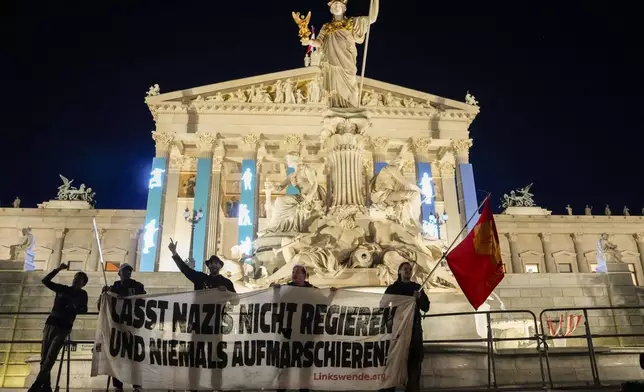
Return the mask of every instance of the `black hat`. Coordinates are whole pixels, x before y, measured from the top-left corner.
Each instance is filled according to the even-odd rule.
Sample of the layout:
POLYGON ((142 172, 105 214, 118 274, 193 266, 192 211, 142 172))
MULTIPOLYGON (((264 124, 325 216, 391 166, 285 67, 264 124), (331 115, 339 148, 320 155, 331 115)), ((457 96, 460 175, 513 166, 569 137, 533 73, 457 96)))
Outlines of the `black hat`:
POLYGON ((210 265, 212 263, 217 263, 222 267, 224 266, 224 262, 218 257, 215 255, 213 255, 205 262, 206 266, 210 265))

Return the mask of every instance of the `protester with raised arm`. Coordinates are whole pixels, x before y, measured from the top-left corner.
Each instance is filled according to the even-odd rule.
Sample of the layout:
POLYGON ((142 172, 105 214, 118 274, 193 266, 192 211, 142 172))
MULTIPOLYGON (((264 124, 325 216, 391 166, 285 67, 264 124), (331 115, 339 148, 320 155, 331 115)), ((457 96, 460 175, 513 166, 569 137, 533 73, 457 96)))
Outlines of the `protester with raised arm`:
POLYGON ((55 363, 59 353, 71 331, 77 315, 87 312, 88 296, 86 291, 82 289, 88 282, 88 276, 83 272, 76 272, 71 286, 63 285, 51 281, 61 270, 69 269, 67 265, 63 263, 42 279, 42 283, 48 288, 56 293, 53 307, 44 327, 41 354, 40 370, 36 379, 30 388, 28 392, 47 392, 51 391, 50 373, 55 363))
MULTIPOLYGON (((102 292, 104 293, 108 291, 117 294, 118 297, 126 297, 136 295, 141 295, 146 294, 146 292, 143 284, 131 278, 131 276, 134 268, 127 263, 124 263, 119 266, 118 271, 119 280, 114 282, 113 286, 104 286, 102 292)), ((113 376, 112 380, 112 384, 116 392, 123 392, 123 383, 113 376)), ((138 385, 134 385, 134 392, 142 392, 142 387, 138 385)), ((98 306, 100 312, 100 298, 99 300, 98 306)))
POLYGON ((205 263, 210 273, 208 274, 195 270, 188 266, 180 256, 176 253, 177 242, 173 242, 171 238, 169 246, 168 247, 172 254, 172 257, 180 271, 194 284, 194 290, 217 289, 223 291, 236 292, 233 283, 228 279, 220 274, 220 270, 224 265, 223 261, 215 255, 211 256, 205 263))
MULTIPOLYGON (((430 302, 428 297, 420 284, 411 281, 413 271, 412 266, 409 262, 404 262, 399 265, 398 272, 398 277, 396 281, 386 289, 385 294, 411 296, 416 297, 416 308, 414 313, 414 317, 407 365, 408 377, 405 392, 420 392, 420 387, 421 366, 424 354, 423 349, 423 337, 421 311, 425 312, 429 311, 430 306, 430 302)), ((395 392, 395 387, 380 390, 382 392, 395 392)))

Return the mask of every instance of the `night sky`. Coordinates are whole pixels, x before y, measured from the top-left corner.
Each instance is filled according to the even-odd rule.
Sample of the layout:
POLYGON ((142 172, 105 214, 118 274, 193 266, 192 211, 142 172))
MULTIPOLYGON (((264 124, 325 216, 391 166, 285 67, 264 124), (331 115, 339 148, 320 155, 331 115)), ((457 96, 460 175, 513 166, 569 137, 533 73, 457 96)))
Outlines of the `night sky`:
MULTIPOLYGON (((470 128, 474 144, 471 154, 477 188, 493 192, 495 208, 501 195, 533 181, 536 203, 561 214, 569 202, 579 214, 586 203, 593 205, 595 213, 602 213, 606 202, 619 214, 626 203, 636 215, 644 205, 641 153, 644 141, 640 108, 644 102, 642 44, 637 11, 609 2, 579 1, 535 2, 403 1, 381 0, 381 14, 372 29, 366 73, 367 77, 462 101, 468 89, 481 102, 481 112, 470 128)), ((25 208, 55 197, 60 182, 59 173, 95 188, 99 208, 145 209, 147 193, 147 181, 154 149, 150 133, 155 127, 143 98, 150 85, 158 82, 164 92, 301 67, 305 48, 300 45, 291 11, 313 11, 312 21, 317 30, 330 18, 325 0, 291 0, 179 2, 141 1, 86 1, 82 2, 16 1, 3 4, 0 20, 3 40, 0 109, 2 117, 0 206, 8 206, 19 195, 25 208)), ((365 15, 369 0, 350 0, 348 15, 365 15)))

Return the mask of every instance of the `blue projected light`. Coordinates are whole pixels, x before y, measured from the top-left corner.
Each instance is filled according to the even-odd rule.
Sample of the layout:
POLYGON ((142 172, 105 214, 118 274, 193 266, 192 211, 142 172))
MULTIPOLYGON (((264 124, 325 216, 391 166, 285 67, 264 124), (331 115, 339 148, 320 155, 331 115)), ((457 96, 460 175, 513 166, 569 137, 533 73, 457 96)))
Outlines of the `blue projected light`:
POLYGON ((374 165, 374 169, 375 173, 373 174, 378 174, 382 169, 388 165, 387 162, 382 162, 376 161, 374 165))
POLYGON ((256 160, 244 159, 242 163, 241 171, 240 198, 238 221, 238 241, 240 251, 249 256, 253 254, 252 242, 255 238, 255 221, 256 189, 257 184, 256 173, 256 160))
POLYGON ((417 162, 416 165, 418 184, 421 191, 421 222, 426 222, 431 223, 431 220, 435 213, 435 187, 432 175, 432 171, 431 164, 427 162, 417 162))
MULTIPOLYGON (((209 195, 211 186, 212 158, 199 158, 197 162, 197 174, 195 188, 194 209, 198 210, 202 209, 206 211, 205 215, 208 216, 209 206, 209 195)), ((195 261, 195 268, 198 272, 203 270, 204 259, 210 256, 205 254, 206 250, 207 236, 207 231, 208 218, 200 220, 196 223, 193 238, 193 258, 195 261)))
POLYGON ((162 212, 163 192, 165 186, 167 162, 167 158, 157 157, 153 159, 149 182, 149 188, 146 212, 146 216, 142 242, 142 249, 141 256, 140 271, 145 272, 153 272, 155 268, 156 260, 159 248, 158 243, 160 236, 160 221, 162 212))
MULTIPOLYGON (((296 186, 290 184, 287 186, 286 193, 286 194, 291 195, 296 195, 300 193, 299 190, 296 186)), ((296 169, 294 167, 288 166, 287 169, 287 175, 291 175, 291 174, 295 173, 296 169)))
POLYGON ((470 221, 468 228, 469 231, 475 226, 478 221, 478 204, 474 179, 472 164, 459 164, 458 167, 463 194, 462 197, 464 201, 465 217, 463 218, 467 221, 470 217, 475 216, 470 221))

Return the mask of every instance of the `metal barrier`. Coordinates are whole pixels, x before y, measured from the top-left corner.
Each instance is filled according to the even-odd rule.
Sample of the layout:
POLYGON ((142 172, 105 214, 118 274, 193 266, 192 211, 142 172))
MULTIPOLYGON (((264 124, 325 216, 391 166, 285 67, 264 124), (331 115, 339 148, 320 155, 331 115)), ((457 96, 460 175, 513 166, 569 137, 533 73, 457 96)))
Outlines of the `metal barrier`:
POLYGON ((541 324, 541 334, 544 338, 544 345, 549 384, 553 388, 553 383, 548 354, 548 347, 547 340, 585 338, 587 343, 589 359, 590 363, 594 386, 601 386, 601 382, 596 357, 595 347, 593 339, 598 338, 612 338, 635 337, 644 337, 644 333, 628 334, 622 334, 618 333, 612 334, 593 334, 588 319, 588 311, 594 311, 609 310, 613 312, 616 310, 644 310, 644 306, 640 305, 636 306, 612 306, 590 307, 562 308, 548 308, 541 311, 539 317, 541 324), (543 319, 545 313, 550 312, 569 312, 571 311, 582 311, 585 329, 585 333, 580 335, 558 336, 547 336, 545 333, 543 319))
MULTIPOLYGON (((501 310, 461 312, 421 315, 424 319, 444 317, 485 315, 487 327, 487 337, 475 339, 450 339, 426 340, 422 342, 439 344, 452 343, 486 343, 488 362, 488 380, 487 389, 499 389, 496 376, 496 366, 495 343, 506 341, 536 341, 536 352, 538 356, 541 374, 541 388, 554 387, 551 371, 549 356, 548 340, 563 339, 585 339, 587 343, 593 383, 597 387, 601 386, 593 339, 604 338, 644 337, 644 333, 630 334, 592 334, 587 312, 605 310, 644 310, 644 306, 618 306, 563 308, 548 308, 541 311, 539 317, 541 327, 540 334, 536 316, 531 310, 501 310), (585 330, 584 334, 566 336, 550 336, 545 333, 543 318, 547 312, 569 312, 571 311, 583 311, 585 330), (491 316, 496 314, 508 315, 513 314, 528 314, 534 325, 535 335, 531 336, 512 338, 494 338, 491 316), (548 380, 544 368, 544 359, 546 365, 548 380)), ((69 386, 71 362, 71 346, 78 344, 94 344, 94 340, 71 340, 71 332, 61 351, 55 390, 58 392, 63 363, 66 359, 67 370, 66 389, 69 392, 69 386), (64 357, 67 351, 67 358, 64 357)), ((41 344, 42 340, 23 340, 13 339, 13 331, 11 339, 0 340, 0 344, 9 344, 3 365, 3 376, 7 373, 8 361, 13 344, 41 344)), ((49 316, 49 312, 0 312, 0 317, 14 316, 12 329, 15 331, 18 316, 49 316)), ((99 312, 89 312, 78 316, 97 316, 99 312)))

